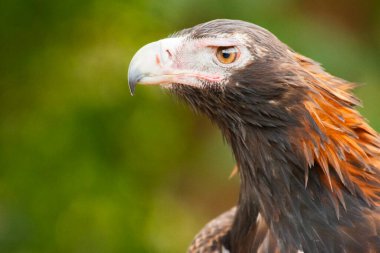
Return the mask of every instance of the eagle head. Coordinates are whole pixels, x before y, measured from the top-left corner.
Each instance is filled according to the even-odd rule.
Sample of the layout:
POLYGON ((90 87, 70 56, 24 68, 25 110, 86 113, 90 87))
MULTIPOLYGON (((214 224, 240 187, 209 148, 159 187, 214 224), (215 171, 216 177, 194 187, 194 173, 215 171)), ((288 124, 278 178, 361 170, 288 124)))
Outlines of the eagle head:
POLYGON ((176 33, 168 38, 151 43, 141 48, 132 59, 129 69, 129 84, 132 95, 137 83, 145 85, 162 85, 186 101, 195 109, 203 112, 221 125, 248 124, 258 126, 280 126, 288 123, 295 117, 290 117, 291 108, 298 104, 304 95, 303 90, 309 87, 302 82, 303 76, 298 69, 302 69, 298 61, 294 56, 294 52, 267 30, 251 23, 242 21, 221 19, 211 21, 176 33))

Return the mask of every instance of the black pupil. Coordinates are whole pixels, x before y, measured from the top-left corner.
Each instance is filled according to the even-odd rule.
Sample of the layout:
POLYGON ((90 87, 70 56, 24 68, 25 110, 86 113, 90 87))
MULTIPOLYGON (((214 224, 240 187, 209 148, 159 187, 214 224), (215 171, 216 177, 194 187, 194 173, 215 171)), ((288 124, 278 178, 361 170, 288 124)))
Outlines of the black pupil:
POLYGON ((223 58, 227 59, 230 58, 231 53, 225 52, 222 53, 223 58))

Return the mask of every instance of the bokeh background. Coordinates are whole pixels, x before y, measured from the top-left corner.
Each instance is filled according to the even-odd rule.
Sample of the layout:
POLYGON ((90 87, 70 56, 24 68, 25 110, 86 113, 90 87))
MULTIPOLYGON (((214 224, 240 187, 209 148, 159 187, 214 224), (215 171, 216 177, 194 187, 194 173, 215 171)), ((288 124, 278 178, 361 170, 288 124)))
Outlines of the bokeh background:
POLYGON ((130 97, 126 78, 128 64, 133 54, 144 44, 165 37, 177 30, 216 18, 243 19, 260 25, 268 29, 297 51, 322 63, 331 73, 363 85, 355 92, 365 102, 362 112, 376 129, 380 130, 380 1, 328 0, 252 0, 248 1, 204 0, 187 1, 181 0, 156 1, 152 0, 65 0, 2 0, 0 6, 0 253, 54 253, 151 252, 168 253, 185 251, 195 234, 208 220, 232 206, 237 201, 238 179, 227 179, 234 165, 233 158, 216 128, 200 115, 194 115, 190 110, 157 87, 138 87, 135 97, 130 97))

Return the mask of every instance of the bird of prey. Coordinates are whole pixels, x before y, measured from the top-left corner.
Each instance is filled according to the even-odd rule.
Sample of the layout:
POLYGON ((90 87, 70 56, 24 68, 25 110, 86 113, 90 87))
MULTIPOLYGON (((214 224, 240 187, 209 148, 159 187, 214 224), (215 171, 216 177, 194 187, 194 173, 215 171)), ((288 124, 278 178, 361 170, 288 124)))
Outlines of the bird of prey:
POLYGON ((169 37, 146 45, 137 52, 130 63, 128 80, 132 94, 137 83, 148 85, 161 85, 183 100, 195 110, 204 114, 218 126, 234 154, 240 177, 240 192, 237 206, 213 220, 200 231, 189 248, 189 252, 230 252, 234 253, 271 252, 343 252, 347 253, 370 252, 380 252, 380 137, 367 123, 355 108, 361 103, 352 93, 354 84, 329 74, 316 62, 295 52, 267 30, 248 22, 222 19, 210 21, 176 33, 169 37))

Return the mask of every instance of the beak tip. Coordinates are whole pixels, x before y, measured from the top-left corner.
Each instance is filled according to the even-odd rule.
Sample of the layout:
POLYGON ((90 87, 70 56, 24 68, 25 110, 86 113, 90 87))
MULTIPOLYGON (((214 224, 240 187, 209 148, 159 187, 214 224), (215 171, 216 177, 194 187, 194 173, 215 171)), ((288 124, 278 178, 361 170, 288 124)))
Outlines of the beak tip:
POLYGON ((129 87, 131 95, 132 96, 134 96, 135 92, 136 84, 138 83, 134 82, 129 82, 129 87))
POLYGON ((142 76, 140 72, 138 70, 134 69, 133 70, 129 69, 128 74, 128 83, 131 95, 133 96, 135 94, 135 90, 138 83, 141 80, 142 76))

